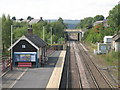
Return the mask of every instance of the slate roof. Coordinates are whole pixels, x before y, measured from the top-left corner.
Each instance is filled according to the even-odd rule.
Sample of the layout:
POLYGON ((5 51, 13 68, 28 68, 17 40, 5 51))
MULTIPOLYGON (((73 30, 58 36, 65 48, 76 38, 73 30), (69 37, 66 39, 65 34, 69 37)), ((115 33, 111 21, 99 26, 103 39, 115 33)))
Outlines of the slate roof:
POLYGON ((28 34, 24 36, 27 38, 37 46, 39 47, 43 47, 47 45, 47 43, 41 39, 38 35, 34 34, 28 34))
POLYGON ((39 19, 34 19, 30 21, 29 24, 32 24, 40 22, 39 21, 39 19))
POLYGON ((113 35, 113 40, 116 41, 119 39, 120 39, 120 30, 119 32, 113 35))

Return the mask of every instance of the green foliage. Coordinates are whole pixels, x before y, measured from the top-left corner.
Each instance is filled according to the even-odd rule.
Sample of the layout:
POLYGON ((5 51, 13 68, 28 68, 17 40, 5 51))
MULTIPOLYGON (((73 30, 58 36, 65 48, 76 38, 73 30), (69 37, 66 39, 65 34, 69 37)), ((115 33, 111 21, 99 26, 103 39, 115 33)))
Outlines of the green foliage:
POLYGON ((118 65, 118 62, 120 61, 118 61, 120 57, 120 52, 111 51, 107 54, 101 56, 104 57, 105 61, 110 65, 118 65))
MULTIPOLYGON (((29 26, 28 22, 13 22, 14 19, 15 21, 15 18, 14 16, 11 20, 9 15, 6 17, 3 13, 2 18, 0 18, 0 20, 2 20, 2 45, 0 46, 3 46, 3 52, 5 56, 6 53, 8 48, 10 47, 11 43, 11 25, 13 25, 13 30, 12 28, 13 34, 13 43, 17 40, 22 36, 26 34, 27 34, 28 24, 29 26)), ((45 40, 47 43, 51 43, 51 37, 52 35, 53 42, 56 43, 62 43, 64 41, 63 37, 64 39, 64 34, 65 24, 63 22, 62 18, 59 18, 58 21, 50 23, 49 23, 46 21, 42 20, 42 17, 41 20, 39 22, 32 25, 33 27, 32 26, 33 30, 33 33, 38 35, 41 38, 43 38, 43 26, 44 28, 44 32, 45 40), (51 31, 51 26, 52 28, 52 34, 51 31)), ((28 18, 29 19, 31 19, 30 15, 28 18)), ((23 20, 21 17, 21 21, 23 20)))
POLYGON ((89 29, 92 28, 93 22, 93 18, 92 17, 89 17, 85 18, 82 20, 80 22, 77 26, 77 28, 87 29, 85 28, 89 29))
POLYGON ((110 26, 110 27, 114 28, 114 31, 117 32, 120 30, 120 4, 119 4, 117 5, 113 8, 113 9, 109 11, 108 22, 108 23, 110 26))
POLYGON ((96 15, 94 18, 93 22, 104 20, 104 16, 102 15, 96 15))
POLYGON ((13 31, 13 35, 14 39, 13 42, 14 42, 19 39, 19 38, 27 33, 27 27, 21 27, 19 28, 15 28, 13 31))
POLYGON ((58 22, 63 23, 63 19, 60 17, 59 16, 58 22))
POLYGON ((63 44, 65 40, 66 39, 62 37, 58 39, 59 43, 58 41, 59 44, 63 44))
MULTIPOLYGON (((99 42, 103 42, 104 35, 105 36, 112 36, 113 35, 120 30, 120 9, 119 11, 120 7, 120 3, 119 5, 116 5, 111 11, 110 9, 109 15, 107 19, 108 21, 109 27, 106 27, 102 24, 97 25, 90 29, 86 32, 85 33, 84 40, 90 42, 94 43, 99 42)), ((93 22, 101 20, 105 19, 104 18, 104 16, 100 15, 96 15, 93 20, 93 22)), ((79 28, 88 28, 84 25, 88 25, 85 23, 87 23, 90 24, 87 22, 85 22, 85 18, 84 20, 82 20, 79 26, 79 28)), ((90 18, 89 19, 90 21, 90 18)))
POLYGON ((3 55, 7 54, 6 53, 7 49, 10 45, 11 41, 10 42, 11 38, 11 25, 13 24, 12 20, 11 20, 9 15, 6 17, 3 13, 2 18, 2 41, 3 55))
POLYGON ((111 35, 113 35, 113 31, 112 33, 113 29, 108 27, 106 29, 103 24, 100 24, 95 26, 94 27, 86 32, 85 31, 84 40, 86 41, 94 43, 99 42, 101 42, 102 44, 104 36, 111 35))
POLYGON ((5 15, 3 15, 2 20, 3 20, 2 23, 2 40, 4 44, 5 48, 8 48, 10 45, 11 31, 11 26, 13 22, 10 20, 10 16, 8 15, 6 19, 5 15))
POLYGON ((52 35, 53 41, 54 43, 58 43, 60 37, 61 39, 61 37, 64 38, 64 32, 65 26, 61 17, 60 19, 59 17, 58 21, 50 23, 49 23, 46 21, 41 21, 38 23, 33 24, 33 30, 35 34, 39 35, 39 37, 43 38, 43 25, 44 27, 44 31, 45 41, 49 43, 52 41, 50 41, 51 39, 51 26, 52 28, 52 35))
MULTIPOLYGON (((34 35, 35 34, 36 34, 41 38, 43 38, 43 26, 44 28, 44 35, 45 37, 44 38, 47 43, 51 43, 51 26, 52 28, 52 38, 54 43, 58 43, 60 37, 61 38, 61 37, 64 38, 63 35, 64 37, 64 32, 63 32, 65 27, 63 22, 61 22, 61 19, 55 22, 49 23, 47 21, 43 21, 43 20, 37 23, 34 23, 32 26, 34 35)), ((15 25, 13 32, 14 30, 14 41, 15 41, 23 35, 27 33, 28 23, 26 22, 14 22, 14 27, 15 25)), ((60 42, 62 42, 62 40, 64 39, 60 39, 60 42)))
POLYGON ((53 34, 52 39, 53 37, 53 42, 54 44, 58 42, 58 37, 57 36, 53 34))
POLYGON ((104 20, 104 16, 102 15, 97 15, 93 18, 94 17, 89 17, 85 18, 82 20, 80 22, 77 26, 77 28, 86 29, 91 29, 93 27, 93 23, 97 21, 104 20))
POLYGON ((28 15, 27 20, 32 21, 30 20, 35 19, 33 17, 29 16, 28 15))
POLYGON ((0 49, 2 49, 2 18, 0 16, 0 49))
POLYGON ((16 20, 16 19, 15 15, 13 18, 12 16, 12 20, 16 20))
POLYGON ((53 28, 53 34, 55 34, 59 39, 62 35, 63 38, 63 32, 64 34, 63 30, 64 32, 64 25, 60 22, 59 21, 51 23, 51 25, 53 28))
POLYGON ((14 42, 18 39, 23 35, 27 33, 28 23, 26 22, 14 22, 13 25, 13 42, 14 42))

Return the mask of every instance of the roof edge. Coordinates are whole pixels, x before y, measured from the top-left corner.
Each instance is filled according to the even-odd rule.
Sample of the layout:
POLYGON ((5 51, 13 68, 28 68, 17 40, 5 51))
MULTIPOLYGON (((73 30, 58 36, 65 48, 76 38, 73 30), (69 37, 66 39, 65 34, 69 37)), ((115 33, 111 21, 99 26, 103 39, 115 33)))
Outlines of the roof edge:
POLYGON ((39 50, 39 47, 37 46, 24 35, 22 37, 17 40, 13 45, 12 43, 12 47, 11 45, 9 49, 8 47, 8 51, 10 51, 10 49, 14 47, 19 41, 24 40, 28 41, 30 44, 38 50, 39 50))

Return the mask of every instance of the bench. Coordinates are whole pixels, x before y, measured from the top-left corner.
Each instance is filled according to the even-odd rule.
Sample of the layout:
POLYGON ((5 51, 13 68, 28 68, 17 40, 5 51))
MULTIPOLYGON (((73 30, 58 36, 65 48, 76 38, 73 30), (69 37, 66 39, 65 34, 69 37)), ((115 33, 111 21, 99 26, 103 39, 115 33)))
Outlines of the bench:
POLYGON ((18 65, 18 67, 32 67, 32 63, 30 62, 19 62, 18 65))

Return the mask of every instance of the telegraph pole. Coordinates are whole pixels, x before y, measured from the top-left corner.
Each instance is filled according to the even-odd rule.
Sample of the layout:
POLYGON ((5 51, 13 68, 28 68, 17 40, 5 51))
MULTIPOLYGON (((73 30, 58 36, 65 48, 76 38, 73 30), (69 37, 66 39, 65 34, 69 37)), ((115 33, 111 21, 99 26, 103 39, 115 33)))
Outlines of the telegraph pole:
MULTIPOLYGON (((13 33, 12 28, 13 30, 13 25, 11 25, 11 46, 12 46, 13 38, 12 40, 13 36, 13 33)), ((12 48, 11 49, 11 60, 12 58, 12 48)))
POLYGON ((12 66, 13 54, 12 55, 13 51, 12 47, 13 37, 13 25, 11 25, 11 58, 10 62, 11 66, 11 70, 12 70, 12 66))
POLYGON ((51 46, 52 44, 52 26, 51 28, 51 46))
POLYGON ((43 40, 45 40, 45 36, 44 35, 45 31, 45 27, 43 25, 43 40))

